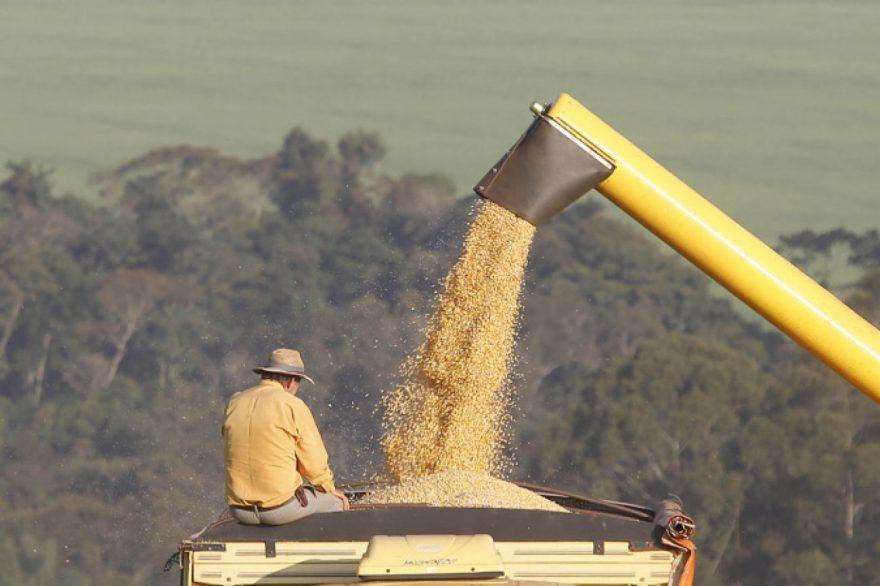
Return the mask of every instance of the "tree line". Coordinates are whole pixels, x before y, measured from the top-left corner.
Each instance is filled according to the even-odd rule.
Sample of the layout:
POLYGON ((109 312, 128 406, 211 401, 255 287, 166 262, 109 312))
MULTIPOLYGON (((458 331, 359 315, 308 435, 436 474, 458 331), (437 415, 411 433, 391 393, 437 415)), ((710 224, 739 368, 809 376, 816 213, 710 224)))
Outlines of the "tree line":
MULTIPOLYGON (((319 383, 303 394, 321 423, 337 474, 345 481, 361 481, 381 472, 376 411, 380 394, 393 386, 400 362, 417 344, 439 283, 458 253, 472 206, 446 178, 432 175, 386 176, 377 170, 386 149, 378 135, 356 131, 343 136, 333 145, 294 128, 275 154, 245 160, 190 146, 160 148, 96 177, 88 194, 59 193, 48 171, 29 161, 11 163, 0 187, 0 479, 0 584, 157 584, 159 567, 180 540, 223 509, 221 415, 227 397, 253 380, 249 369, 277 345, 298 346, 319 383)), ((872 584, 880 566, 880 409, 807 355, 712 289, 704 276, 589 199, 539 229, 531 256, 517 368, 511 478, 554 485, 595 496, 650 504, 673 491, 699 523, 700 584, 872 584)), ((874 324, 880 323, 880 240, 877 233, 839 230, 802 232, 781 238, 779 249, 829 285, 874 324), (834 283, 835 262, 844 262, 853 278, 834 283)))

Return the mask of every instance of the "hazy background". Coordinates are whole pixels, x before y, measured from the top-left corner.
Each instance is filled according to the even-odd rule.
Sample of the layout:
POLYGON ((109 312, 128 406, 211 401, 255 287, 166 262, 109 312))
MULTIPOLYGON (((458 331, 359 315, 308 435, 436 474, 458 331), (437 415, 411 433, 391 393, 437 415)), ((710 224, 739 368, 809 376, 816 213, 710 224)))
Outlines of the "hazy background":
MULTIPOLYGON (((470 187, 531 122, 530 103, 569 92, 866 316, 880 325, 880 238, 876 183, 880 121, 879 4, 875 2, 633 2, 198 1, 0 0, 0 179, 0 584, 88 586, 161 583, 161 565, 181 540, 223 509, 222 445, 218 429, 227 397, 255 380, 249 369, 277 345, 299 346, 318 382, 303 395, 317 415, 340 480, 360 481, 379 471, 377 404, 407 353, 417 345, 438 285, 454 261, 474 202, 470 187)), ((752 313, 595 195, 538 230, 527 275, 511 428, 512 477, 648 506, 668 492, 680 494, 699 524, 699 586, 873 584, 880 569, 880 408, 769 327, 757 325, 752 313)))
POLYGON ((551 101, 561 90, 569 92, 735 217, 764 237, 808 226, 823 228, 845 223, 856 229, 871 226, 880 116, 880 67, 876 47, 880 16, 874 1, 679 1, 559 2, 481 1, 412 2, 387 0, 315 2, 272 0, 256 2, 177 0, 152 2, 5 0, 0 7, 0 160, 32 156, 56 169, 55 178, 66 188, 81 188, 91 172, 116 165, 160 144, 209 145, 234 155, 255 156, 273 150, 294 123, 331 140, 354 127, 381 131, 389 150, 381 169, 388 172, 442 172, 464 193, 527 125, 532 100, 551 101))

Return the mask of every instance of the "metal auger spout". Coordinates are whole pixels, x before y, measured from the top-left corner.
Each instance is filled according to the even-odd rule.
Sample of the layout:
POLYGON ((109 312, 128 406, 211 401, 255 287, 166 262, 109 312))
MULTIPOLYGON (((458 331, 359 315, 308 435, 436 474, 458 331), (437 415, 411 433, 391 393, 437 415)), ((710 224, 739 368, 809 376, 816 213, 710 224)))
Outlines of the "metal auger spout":
POLYGON ((614 168, 612 163, 554 119, 545 115, 546 107, 536 102, 531 108, 536 118, 519 140, 480 181, 475 188, 476 193, 498 204, 536 226, 542 224, 571 204, 610 176, 614 168))
POLYGON ((567 94, 562 94, 551 106, 534 105, 531 110, 538 118, 501 160, 475 187, 476 192, 537 226, 594 188, 822 361, 874 400, 880 403, 880 331, 642 151, 567 94))

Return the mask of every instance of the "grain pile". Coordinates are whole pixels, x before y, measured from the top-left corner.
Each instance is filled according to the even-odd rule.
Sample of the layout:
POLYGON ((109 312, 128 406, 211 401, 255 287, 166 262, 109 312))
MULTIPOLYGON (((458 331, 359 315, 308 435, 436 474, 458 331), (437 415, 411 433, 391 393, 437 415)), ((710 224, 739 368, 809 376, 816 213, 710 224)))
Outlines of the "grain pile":
POLYGON ((380 504, 401 503, 474 508, 494 508, 533 509, 550 511, 567 512, 564 508, 528 490, 507 482, 472 472, 457 472, 449 471, 411 479, 399 484, 381 488, 367 495, 360 503, 367 504, 380 504))
POLYGON ((483 475, 499 475, 503 467, 503 450, 507 437, 510 369, 519 313, 522 281, 534 229, 532 225, 493 203, 482 200, 465 241, 461 256, 447 277, 433 317, 427 326, 425 343, 403 365, 404 382, 385 397, 383 446, 389 475, 397 483, 444 471, 467 471, 483 475))

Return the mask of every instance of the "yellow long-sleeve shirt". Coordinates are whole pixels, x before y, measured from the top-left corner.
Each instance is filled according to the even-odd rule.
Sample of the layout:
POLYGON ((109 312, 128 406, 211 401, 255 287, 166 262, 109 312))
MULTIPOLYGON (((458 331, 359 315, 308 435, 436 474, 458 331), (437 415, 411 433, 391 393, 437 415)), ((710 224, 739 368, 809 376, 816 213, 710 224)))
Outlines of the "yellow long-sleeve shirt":
POLYGON ((225 442, 226 496, 228 504, 243 506, 255 505, 266 508, 280 505, 292 498, 296 489, 302 484, 304 477, 315 486, 327 492, 335 490, 332 472, 329 467, 327 452, 311 412, 303 401, 284 389, 279 382, 264 379, 259 385, 233 395, 228 404, 222 431, 225 442))

